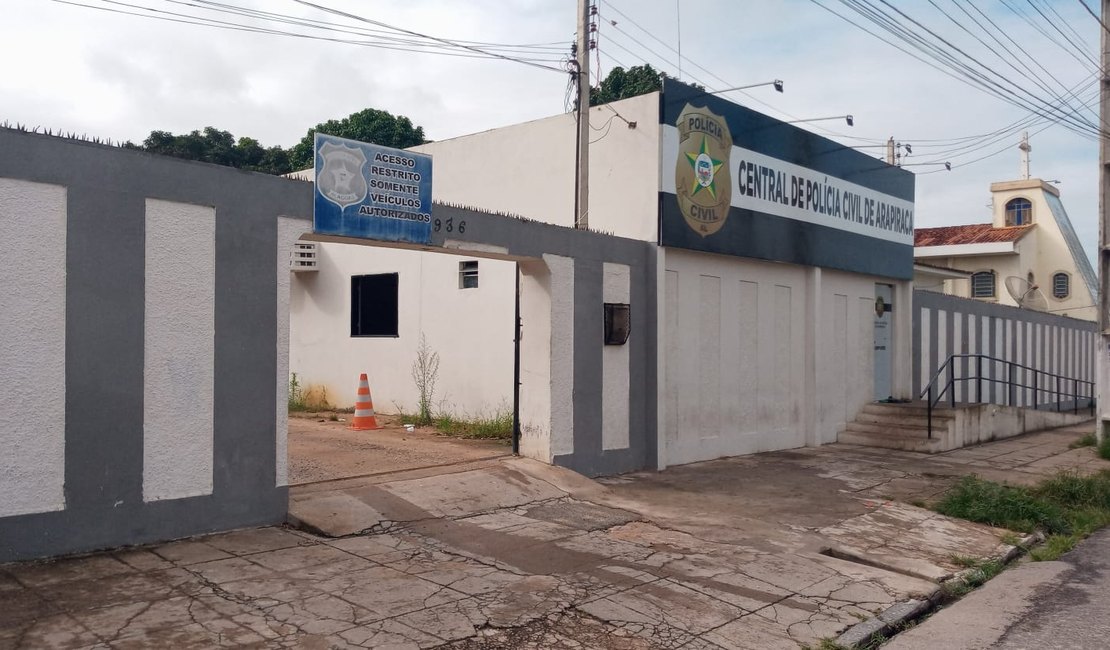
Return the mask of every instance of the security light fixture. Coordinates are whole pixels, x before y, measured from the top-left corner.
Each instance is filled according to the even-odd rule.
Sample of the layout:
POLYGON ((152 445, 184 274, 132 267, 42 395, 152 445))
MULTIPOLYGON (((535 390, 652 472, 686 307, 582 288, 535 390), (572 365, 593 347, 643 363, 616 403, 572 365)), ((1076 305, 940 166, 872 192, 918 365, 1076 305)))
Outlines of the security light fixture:
POLYGON ((854 126, 854 116, 850 115, 842 115, 805 119, 793 120, 785 122, 790 124, 819 121, 834 120, 844 119, 849 127, 854 126))

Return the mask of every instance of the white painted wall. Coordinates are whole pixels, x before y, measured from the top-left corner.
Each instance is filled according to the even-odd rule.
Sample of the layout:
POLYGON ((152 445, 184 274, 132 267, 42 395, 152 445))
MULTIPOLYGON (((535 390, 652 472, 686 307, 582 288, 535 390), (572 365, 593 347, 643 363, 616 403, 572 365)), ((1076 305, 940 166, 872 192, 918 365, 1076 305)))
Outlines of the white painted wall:
POLYGON ((276 485, 283 486, 288 484, 288 411, 287 402, 289 386, 290 340, 290 293, 293 274, 290 270, 290 254, 297 239, 302 235, 311 231, 311 224, 303 220, 279 216, 277 224, 276 277, 276 403, 276 485))
POLYGON ((674 465, 719 457, 802 446, 805 442, 800 401, 803 396, 805 364, 805 267, 698 253, 667 248, 665 302, 662 307, 666 340, 666 373, 662 383, 662 397, 666 402, 661 434, 666 439, 665 465, 674 465))
POLYGON ((65 509, 64 483, 65 465, 65 335, 67 192, 65 187, 0 178, 0 238, 6 251, 0 269, 0 286, 5 294, 0 303, 0 361, 7 394, 0 405, 0 517, 65 509))
POLYGON ((145 236, 143 499, 149 501, 197 496, 212 493, 213 451, 215 266, 215 210, 211 207, 147 199, 145 236))
MULTIPOLYGON (((432 194, 434 201, 514 214, 549 223, 570 226, 574 225, 575 116, 570 113, 414 147, 414 151, 433 155, 435 175, 432 194)), ((590 183, 589 229, 635 239, 656 241, 659 181, 659 92, 591 108, 590 183), (629 129, 625 120, 638 123, 635 129, 629 129)))
MULTIPOLYGON (((692 252, 667 247, 664 298, 662 304, 663 350, 661 396, 662 467, 720 457, 835 442, 839 430, 872 398, 875 283, 891 281, 849 273, 692 252)), ((909 317, 911 313, 902 282, 895 285, 895 313, 905 312, 894 320, 894 394, 904 396, 908 388, 909 317)))
POLYGON ((296 373, 302 386, 324 387, 329 402, 340 407, 353 407, 359 374, 367 372, 375 408, 379 412, 416 411, 419 397, 410 373, 422 331, 441 359, 435 404, 460 415, 492 412, 512 405, 515 266, 512 262, 479 258, 479 288, 459 289, 459 262, 478 258, 349 244, 318 243, 318 271, 293 274, 290 299, 290 372, 296 373), (357 275, 399 272, 399 337, 350 337, 351 277, 357 275))
MULTIPOLYGON (((817 379, 816 408, 817 445, 835 442, 839 430, 849 421, 854 419, 859 410, 873 399, 875 292, 875 283, 885 280, 850 273, 822 270, 820 314, 815 323, 817 343, 815 351, 817 379)), ((898 345, 899 328, 897 321, 892 321, 893 378, 897 383, 898 372, 897 355, 906 345, 898 345)), ((912 315, 910 303, 900 304, 896 293, 891 317, 903 312, 912 315)), ((896 393, 899 386, 895 383, 893 387, 896 393)))

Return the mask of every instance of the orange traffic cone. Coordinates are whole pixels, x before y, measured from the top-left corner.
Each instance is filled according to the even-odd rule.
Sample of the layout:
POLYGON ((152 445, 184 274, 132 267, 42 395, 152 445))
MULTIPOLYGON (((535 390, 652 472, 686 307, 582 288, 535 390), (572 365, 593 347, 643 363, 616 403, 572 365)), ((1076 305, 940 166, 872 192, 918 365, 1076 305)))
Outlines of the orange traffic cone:
POLYGON ((363 373, 360 376, 359 385, 356 398, 355 411, 349 429, 358 431, 361 430, 373 430, 380 429, 380 425, 377 423, 369 387, 367 374, 363 373))

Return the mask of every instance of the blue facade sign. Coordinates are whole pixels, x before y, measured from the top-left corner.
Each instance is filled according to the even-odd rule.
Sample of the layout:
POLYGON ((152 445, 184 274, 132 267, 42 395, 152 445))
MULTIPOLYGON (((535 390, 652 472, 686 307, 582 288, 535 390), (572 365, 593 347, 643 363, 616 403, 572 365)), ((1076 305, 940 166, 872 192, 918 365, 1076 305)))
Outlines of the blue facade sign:
POLYGON ((315 148, 314 233, 422 244, 431 243, 432 211, 432 158, 427 155, 315 133, 315 148))
POLYGON ((661 125, 662 152, 660 174, 660 245, 841 270, 896 279, 912 279, 915 183, 913 174, 833 141, 669 78, 663 82, 661 125))

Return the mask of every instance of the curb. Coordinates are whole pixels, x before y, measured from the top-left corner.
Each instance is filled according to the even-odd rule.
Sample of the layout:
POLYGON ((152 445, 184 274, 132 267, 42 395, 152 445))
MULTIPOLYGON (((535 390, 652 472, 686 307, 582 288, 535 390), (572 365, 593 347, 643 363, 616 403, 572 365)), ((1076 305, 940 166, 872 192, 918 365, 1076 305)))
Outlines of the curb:
MULTIPOLYGON (((877 634, 887 635, 896 630, 928 613, 940 605, 943 599, 943 585, 950 582, 964 580, 977 568, 968 568, 941 579, 937 589, 924 600, 913 599, 892 605, 878 615, 852 626, 838 637, 834 643, 845 648, 858 648, 870 641, 877 634)), ((994 558, 1007 565, 1028 551, 1031 547, 1042 543, 1046 537, 1039 531, 1023 537, 1017 545, 1011 546, 1006 552, 994 558)))

